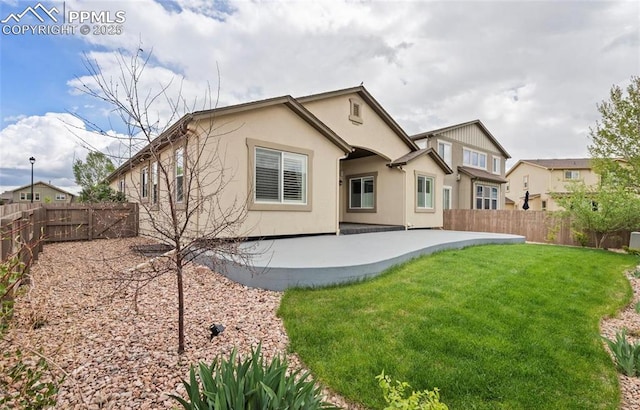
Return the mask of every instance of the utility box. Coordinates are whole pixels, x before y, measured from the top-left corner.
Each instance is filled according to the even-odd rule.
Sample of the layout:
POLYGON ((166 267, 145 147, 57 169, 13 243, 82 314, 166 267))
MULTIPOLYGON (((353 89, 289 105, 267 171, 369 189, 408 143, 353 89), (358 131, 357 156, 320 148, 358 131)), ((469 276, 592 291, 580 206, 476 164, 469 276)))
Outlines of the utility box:
POLYGON ((632 232, 630 236, 630 239, 629 248, 632 249, 640 250, 640 232, 632 232))

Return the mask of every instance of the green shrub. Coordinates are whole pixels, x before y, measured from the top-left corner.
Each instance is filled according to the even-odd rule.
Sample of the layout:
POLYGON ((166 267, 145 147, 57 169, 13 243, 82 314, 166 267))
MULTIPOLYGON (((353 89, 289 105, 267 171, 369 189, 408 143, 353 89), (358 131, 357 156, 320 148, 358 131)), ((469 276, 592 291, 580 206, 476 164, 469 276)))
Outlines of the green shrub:
POLYGON ((588 246, 589 242, 589 238, 588 234, 585 233, 580 231, 575 231, 573 232, 575 240, 580 244, 580 246, 584 247, 588 246))
POLYGON ((405 397, 411 387, 407 382, 396 381, 395 386, 391 384, 391 380, 389 376, 384 375, 384 371, 376 377, 383 392, 384 399, 389 405, 382 410, 391 410, 395 409, 410 410, 448 410, 448 406, 440 402, 439 390, 436 388, 432 391, 426 390, 418 392, 414 391, 407 397, 405 397))
POLYGON ((625 245, 621 248, 631 255, 640 256, 640 249, 630 248, 627 246, 625 245))
POLYGON ((640 302, 637 302, 635 305, 635 309, 636 313, 640 313, 640 302))
POLYGON ((639 374, 640 366, 640 343, 631 343, 627 340, 625 328, 621 332, 617 332, 615 340, 604 338, 612 353, 618 370, 628 376, 635 376, 639 374))
POLYGON ((243 359, 239 358, 235 347, 228 359, 217 357, 210 366, 199 362, 197 378, 193 365, 190 370, 190 382, 183 381, 188 397, 188 401, 180 397, 172 395, 186 410, 198 410, 213 409, 217 410, 238 409, 332 409, 336 407, 322 401, 321 390, 307 372, 303 373, 299 370, 289 374, 287 360, 277 356, 268 364, 265 365, 260 346, 253 350, 250 357, 243 359))
POLYGON ((9 368, 0 368, 0 401, 0 408, 31 409, 35 410, 48 408, 56 405, 56 397, 59 387, 64 382, 64 377, 57 379, 49 370, 48 364, 44 357, 40 355, 38 361, 24 360, 22 352, 18 349, 15 353, 5 352, 3 356, 8 357, 15 355, 17 362, 9 368))
POLYGON ((5 261, 0 263, 0 337, 1 337, 13 313, 13 295, 14 289, 26 272, 26 265, 19 259, 17 255, 13 255, 5 261))

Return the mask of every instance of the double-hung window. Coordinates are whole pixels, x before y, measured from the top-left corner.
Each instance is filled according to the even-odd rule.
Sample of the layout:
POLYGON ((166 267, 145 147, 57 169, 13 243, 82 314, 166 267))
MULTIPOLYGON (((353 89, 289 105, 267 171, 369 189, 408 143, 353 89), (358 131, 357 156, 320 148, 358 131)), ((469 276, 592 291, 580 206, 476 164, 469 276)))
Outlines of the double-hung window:
POLYGON ((151 195, 152 203, 157 204, 158 202, 158 164, 157 162, 153 162, 151 166, 151 195))
POLYGON ((416 205, 418 209, 434 209, 434 178, 421 175, 417 175, 417 190, 416 195, 417 201, 416 205))
POLYGON ((349 179, 349 209, 371 210, 375 209, 375 180, 374 176, 363 176, 361 177, 354 177, 349 179))
POLYGON ((148 167, 143 167, 141 171, 141 177, 140 181, 141 187, 141 196, 144 200, 145 199, 149 197, 149 171, 148 167))
POLYGON ((501 174, 501 158, 497 157, 493 157, 493 163, 492 172, 495 174, 501 174))
POLYGON ((175 202, 183 202, 184 198, 184 148, 179 148, 175 150, 175 202))
POLYGON ((271 149, 255 147, 255 182, 254 199, 256 203, 307 204, 307 175, 308 159, 307 155, 271 149))
POLYGON ((437 146, 438 150, 438 153, 440 156, 445 162, 449 167, 452 167, 452 144, 447 142, 439 141, 438 142, 437 146))
POLYGON ((66 194, 63 194, 57 193, 55 197, 55 200, 59 200, 58 201, 62 200, 66 200, 66 194))

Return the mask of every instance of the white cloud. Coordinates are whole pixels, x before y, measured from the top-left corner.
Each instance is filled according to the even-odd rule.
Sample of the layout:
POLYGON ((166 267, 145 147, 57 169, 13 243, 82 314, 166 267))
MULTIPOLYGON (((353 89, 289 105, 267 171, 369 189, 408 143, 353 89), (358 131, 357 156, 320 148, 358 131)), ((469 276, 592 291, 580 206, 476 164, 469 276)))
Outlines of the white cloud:
MULTIPOLYGON (((515 159, 587 155, 588 129, 599 116, 595 104, 606 98, 613 83, 623 86, 640 71, 638 56, 640 2, 350 2, 321 1, 313 2, 213 2, 202 0, 179 0, 170 8, 150 0, 130 2, 67 0, 67 7, 77 9, 126 11, 123 36, 84 36, 91 57, 99 62, 107 76, 115 76, 119 69, 111 53, 118 48, 135 51, 141 39, 144 53, 154 52, 142 87, 147 90, 169 82, 171 78, 184 75, 183 94, 189 100, 202 96, 208 82, 215 90, 220 66, 220 106, 288 94, 298 96, 363 84, 409 134, 480 118, 515 159)), ((171 118, 165 104, 152 105, 159 118, 171 118)), ((92 108, 91 113, 109 114, 103 108, 92 108)), ((87 112, 84 100, 77 104, 81 113, 87 112)))
POLYGON ((115 144, 113 139, 88 131, 83 121, 67 113, 46 113, 45 115, 25 117, 1 130, 0 137, 3 147, 12 147, 12 149, 3 149, 0 153, 0 162, 2 166, 0 170, 0 191, 4 191, 7 186, 21 186, 30 182, 30 173, 31 165, 28 158, 33 157, 37 160, 34 165, 34 179, 53 182, 73 189, 74 185, 74 179, 72 171, 72 165, 74 158, 84 160, 89 149, 114 153, 115 144))

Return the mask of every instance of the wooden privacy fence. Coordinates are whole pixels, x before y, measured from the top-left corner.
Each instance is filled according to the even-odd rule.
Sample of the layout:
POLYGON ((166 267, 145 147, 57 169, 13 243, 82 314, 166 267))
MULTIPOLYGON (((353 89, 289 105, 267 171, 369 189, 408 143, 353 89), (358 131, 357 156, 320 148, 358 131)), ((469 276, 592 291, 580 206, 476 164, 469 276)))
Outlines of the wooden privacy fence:
POLYGON ((8 216, 18 212, 36 208, 42 207, 42 203, 40 202, 33 203, 29 202, 25 202, 23 203, 16 203, 8 204, 0 206, 0 217, 8 216))
MULTIPOLYGON (((45 204, 37 208, 27 210, 0 217, 0 261, 5 261, 9 255, 19 253, 22 260, 23 254, 30 253, 33 245, 38 245, 33 251, 33 258, 37 260, 37 254, 42 248, 42 242, 52 242, 86 240, 121 237, 138 236, 138 203, 105 203, 103 204, 45 204)), ((30 257, 24 256, 23 262, 30 262, 30 257)))
MULTIPOLYGON (((451 230, 502 233, 514 234, 525 236, 527 241, 579 246, 582 245, 576 240, 569 217, 561 217, 551 212, 541 211, 506 210, 444 210, 444 229, 451 230)), ((621 231, 611 235, 601 246, 608 248, 619 248, 629 244, 630 231, 621 231)), ((590 234, 588 246, 595 246, 594 238, 590 234)))

